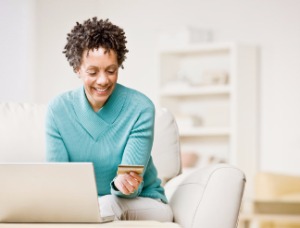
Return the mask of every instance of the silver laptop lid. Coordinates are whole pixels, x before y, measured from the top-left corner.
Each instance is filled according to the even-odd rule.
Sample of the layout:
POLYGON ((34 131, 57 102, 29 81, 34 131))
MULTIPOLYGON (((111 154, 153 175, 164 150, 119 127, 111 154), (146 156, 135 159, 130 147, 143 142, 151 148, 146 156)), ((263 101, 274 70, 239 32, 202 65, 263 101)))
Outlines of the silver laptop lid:
POLYGON ((47 222, 63 223, 67 222, 78 223, 96 223, 101 222, 93 165, 92 163, 60 163, 10 164, 0 164, 0 222, 47 222))

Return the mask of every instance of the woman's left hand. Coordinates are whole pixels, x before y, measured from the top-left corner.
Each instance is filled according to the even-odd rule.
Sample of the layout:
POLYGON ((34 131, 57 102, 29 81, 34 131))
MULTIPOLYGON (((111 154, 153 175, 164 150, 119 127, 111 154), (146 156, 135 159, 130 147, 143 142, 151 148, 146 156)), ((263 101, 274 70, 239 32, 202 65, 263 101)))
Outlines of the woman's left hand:
POLYGON ((134 172, 129 172, 131 173, 120 174, 115 178, 114 183, 115 187, 124 194, 127 195, 131 194, 136 191, 139 187, 140 183, 144 180, 143 179, 141 176, 134 172))

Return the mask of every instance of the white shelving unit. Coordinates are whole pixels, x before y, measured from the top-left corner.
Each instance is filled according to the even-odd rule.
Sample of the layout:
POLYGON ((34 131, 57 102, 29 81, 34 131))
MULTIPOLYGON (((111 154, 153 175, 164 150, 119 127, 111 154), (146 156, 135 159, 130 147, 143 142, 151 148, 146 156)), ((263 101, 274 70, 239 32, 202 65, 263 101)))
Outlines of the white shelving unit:
POLYGON ((173 113, 177 121, 181 138, 182 153, 192 152, 197 153, 200 157, 199 162, 195 165, 201 165, 201 159, 207 156, 213 156, 239 167, 252 179, 257 167, 258 139, 258 109, 257 47, 242 45, 231 43, 208 43, 210 44, 190 45, 183 48, 172 48, 164 49, 159 51, 160 70, 160 102, 161 106, 166 107, 173 113))

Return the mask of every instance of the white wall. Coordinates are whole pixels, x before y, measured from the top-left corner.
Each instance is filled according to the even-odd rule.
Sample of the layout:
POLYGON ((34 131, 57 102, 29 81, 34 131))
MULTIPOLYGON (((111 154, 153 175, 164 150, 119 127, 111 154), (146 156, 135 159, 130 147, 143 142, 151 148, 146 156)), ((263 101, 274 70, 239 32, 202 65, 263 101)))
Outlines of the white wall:
POLYGON ((0 82, 0 101, 30 101, 34 98, 32 93, 34 84, 33 79, 33 64, 34 58, 33 54, 35 34, 34 31, 35 24, 34 23, 34 9, 35 9, 33 0, 19 1, 21 0, 0 0, 0 82))
MULTIPOLYGON (((34 85, 34 102, 46 102, 56 94, 80 85, 80 81, 76 78, 61 52, 65 43, 66 35, 75 23, 93 16, 101 18, 107 18, 125 29, 128 39, 129 54, 125 64, 125 70, 120 73, 120 82, 140 90, 145 93, 156 102, 158 101, 158 88, 159 82, 156 51, 156 41, 158 32, 170 27, 191 25, 206 28, 210 28, 213 32, 213 38, 215 42, 232 41, 254 44, 260 48, 260 146, 261 153, 260 162, 260 169, 287 173, 300 174, 299 162, 300 158, 300 108, 299 104, 300 96, 300 13, 300 0, 210 0, 187 0, 183 1, 165 0, 148 1, 144 0, 76 0, 35 0, 36 34, 36 47, 33 51, 36 58, 33 64, 34 85)), ((26 85, 28 77, 23 75, 21 69, 26 67, 21 59, 23 54, 14 64, 6 56, 19 50, 24 51, 25 47, 9 44, 0 54, 1 66, 1 81, 5 83, 0 85, 0 96, 2 100, 23 100, 24 95, 28 96, 28 91, 17 84, 8 79, 7 75, 12 75, 9 66, 15 66, 13 76, 26 85)), ((4 30, 9 33, 20 33, 14 26, 23 19, 22 10, 26 9, 24 1, 20 0, 0 0, 1 4, 10 2, 9 7, 16 3, 18 12, 15 18, 8 13, 0 14, 0 21, 7 20, 5 24, 12 25, 4 30)), ((27 37, 22 32, 21 37, 27 37)), ((13 40, 20 41, 15 36, 13 40)), ((11 39, 6 37, 6 42, 11 39)), ((8 11, 13 12, 11 7, 8 11)))

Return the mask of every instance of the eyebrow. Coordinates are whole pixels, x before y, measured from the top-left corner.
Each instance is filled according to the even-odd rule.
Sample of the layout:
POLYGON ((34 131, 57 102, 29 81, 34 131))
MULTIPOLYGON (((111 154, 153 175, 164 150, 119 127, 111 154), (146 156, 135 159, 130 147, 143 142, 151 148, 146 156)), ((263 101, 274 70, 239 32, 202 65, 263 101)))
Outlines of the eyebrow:
MULTIPOLYGON (((87 70, 91 70, 98 69, 98 67, 96 66, 90 65, 92 66, 89 66, 85 69, 87 70)), ((112 64, 108 66, 107 65, 106 69, 113 67, 114 68, 118 68, 118 65, 116 64, 112 64)))

